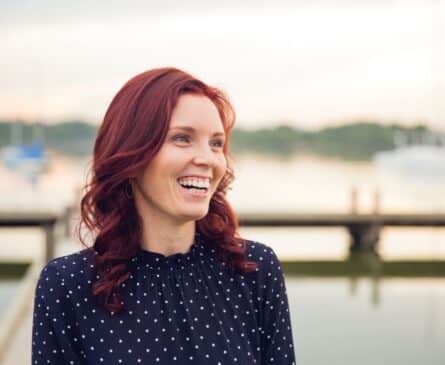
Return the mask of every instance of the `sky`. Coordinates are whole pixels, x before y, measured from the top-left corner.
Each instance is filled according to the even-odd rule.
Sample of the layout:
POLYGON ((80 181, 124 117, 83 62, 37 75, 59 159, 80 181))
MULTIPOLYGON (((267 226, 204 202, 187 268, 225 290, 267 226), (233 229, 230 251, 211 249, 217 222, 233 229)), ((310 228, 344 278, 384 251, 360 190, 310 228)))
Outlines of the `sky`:
POLYGON ((238 127, 253 128, 285 124, 301 128, 314 129, 356 120, 370 120, 386 123, 397 122, 408 125, 423 123, 435 129, 445 130, 445 0, 384 1, 380 0, 244 1, 240 4, 233 0, 221 2, 197 1, 108 1, 1 0, 0 8, 0 118, 39 119, 49 123, 76 118, 99 124, 112 98, 123 84, 134 75, 153 67, 174 66, 189 72, 208 83, 222 88, 235 106, 238 127))

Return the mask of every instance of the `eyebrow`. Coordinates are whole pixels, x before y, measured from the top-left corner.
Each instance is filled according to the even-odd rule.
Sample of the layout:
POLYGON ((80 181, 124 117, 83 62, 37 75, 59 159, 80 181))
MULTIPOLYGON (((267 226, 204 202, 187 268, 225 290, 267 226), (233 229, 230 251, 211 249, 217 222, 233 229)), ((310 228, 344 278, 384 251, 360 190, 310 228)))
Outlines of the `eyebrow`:
MULTIPOLYGON (((191 133, 195 133, 196 132, 195 128, 188 126, 178 126, 176 127, 172 127, 171 130, 176 129, 178 129, 186 131, 191 133)), ((211 136, 225 136, 225 133, 221 132, 216 132, 211 136)))

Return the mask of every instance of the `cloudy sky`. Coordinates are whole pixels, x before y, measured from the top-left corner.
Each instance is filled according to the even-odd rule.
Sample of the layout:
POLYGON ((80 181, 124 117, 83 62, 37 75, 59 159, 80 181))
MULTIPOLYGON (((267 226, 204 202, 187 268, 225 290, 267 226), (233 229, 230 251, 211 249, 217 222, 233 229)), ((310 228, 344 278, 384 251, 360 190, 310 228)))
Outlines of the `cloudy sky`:
POLYGON ((399 121, 408 124, 423 122, 437 129, 445 129, 445 0, 387 1, 370 0, 244 1, 242 5, 234 0, 221 2, 197 1, 110 1, 1 0, 0 5, 0 85, 0 118, 38 118, 51 122, 71 118, 81 118, 94 123, 99 123, 111 99, 124 82, 134 75, 150 68, 169 65, 181 68, 226 91, 236 107, 239 125, 250 129, 279 122, 310 129, 357 119, 372 119, 384 123, 399 121))

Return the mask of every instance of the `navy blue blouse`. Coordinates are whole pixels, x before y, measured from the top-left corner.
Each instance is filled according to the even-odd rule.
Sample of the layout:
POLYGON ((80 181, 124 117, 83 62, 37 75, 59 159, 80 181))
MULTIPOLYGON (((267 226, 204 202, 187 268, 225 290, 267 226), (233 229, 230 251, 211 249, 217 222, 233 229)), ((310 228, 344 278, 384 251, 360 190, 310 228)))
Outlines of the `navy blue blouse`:
POLYGON ((280 263, 273 249, 259 242, 247 241, 247 259, 258 262, 258 269, 249 273, 241 273, 230 270, 218 259, 216 250, 205 243, 198 233, 189 252, 167 256, 140 248, 137 254, 129 262, 130 275, 120 288, 126 311, 119 313, 110 313, 94 304, 90 293, 94 269, 91 250, 84 250, 51 260, 42 270, 35 291, 32 342, 32 365, 76 365, 199 364, 229 365, 264 364, 296 364, 286 288, 280 263))

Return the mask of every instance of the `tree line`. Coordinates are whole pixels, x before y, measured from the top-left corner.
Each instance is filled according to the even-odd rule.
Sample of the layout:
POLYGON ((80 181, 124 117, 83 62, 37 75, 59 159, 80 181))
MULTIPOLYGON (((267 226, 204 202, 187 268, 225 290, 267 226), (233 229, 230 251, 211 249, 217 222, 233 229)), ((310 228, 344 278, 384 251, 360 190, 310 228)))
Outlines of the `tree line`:
MULTIPOLYGON (((235 128, 232 135, 230 149, 234 155, 249 152, 274 155, 284 158, 299 152, 307 152, 355 160, 365 160, 371 158, 374 153, 395 148, 395 133, 405 133, 410 134, 437 133, 420 124, 410 127, 397 124, 384 125, 376 122, 362 121, 358 121, 334 126, 327 127, 312 131, 306 130, 286 125, 282 125, 252 130, 240 128, 235 128)), ((19 123, 23 144, 31 143, 38 136, 43 136, 45 146, 69 154, 80 155, 91 154, 98 126, 82 121, 66 121, 54 124, 34 123, 26 123, 22 121, 10 121, 2 120, 0 124, 0 148, 10 144, 14 123, 16 131, 19 123)))

